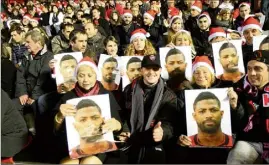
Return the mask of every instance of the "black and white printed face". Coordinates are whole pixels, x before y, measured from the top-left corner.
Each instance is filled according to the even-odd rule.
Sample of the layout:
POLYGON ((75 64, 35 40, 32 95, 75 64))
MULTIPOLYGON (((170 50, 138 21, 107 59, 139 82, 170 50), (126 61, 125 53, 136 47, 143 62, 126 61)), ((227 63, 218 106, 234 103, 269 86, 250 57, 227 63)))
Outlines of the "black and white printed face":
POLYGON ((79 109, 76 114, 75 116, 75 120, 74 125, 79 134, 81 138, 84 137, 88 137, 100 135, 102 134, 102 127, 103 119, 99 110, 96 106, 90 106, 92 107, 87 107, 79 109))

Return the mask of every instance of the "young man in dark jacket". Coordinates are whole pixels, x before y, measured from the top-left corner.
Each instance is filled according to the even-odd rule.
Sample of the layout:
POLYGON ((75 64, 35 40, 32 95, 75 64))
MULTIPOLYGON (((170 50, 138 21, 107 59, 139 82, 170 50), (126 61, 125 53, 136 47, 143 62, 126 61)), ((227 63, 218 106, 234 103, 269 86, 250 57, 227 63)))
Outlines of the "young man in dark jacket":
POLYGON ((264 50, 258 50, 253 53, 247 65, 248 71, 246 76, 241 79, 235 86, 235 90, 238 96, 238 101, 243 105, 244 109, 244 115, 242 119, 237 123, 240 123, 239 130, 237 137, 237 141, 234 147, 230 152, 226 162, 229 164, 249 164, 253 163, 260 157, 265 160, 265 162, 269 163, 269 97, 269 52, 264 50))
POLYGON ((137 24, 132 22, 133 18, 132 12, 129 10, 125 10, 122 16, 123 20, 122 25, 116 27, 115 32, 113 34, 117 40, 119 44, 119 53, 117 54, 124 54, 124 52, 130 42, 131 34, 134 30, 138 29, 140 27, 137 24))
POLYGON ((129 155, 129 163, 166 163, 165 156, 164 144, 172 139, 172 138, 176 133, 178 112, 176 95, 165 85, 163 80, 160 77, 161 69, 159 57, 152 55, 149 56, 145 56, 142 62, 142 77, 135 80, 125 88, 124 93, 126 120, 130 129, 130 137, 126 143, 130 144, 129 155))

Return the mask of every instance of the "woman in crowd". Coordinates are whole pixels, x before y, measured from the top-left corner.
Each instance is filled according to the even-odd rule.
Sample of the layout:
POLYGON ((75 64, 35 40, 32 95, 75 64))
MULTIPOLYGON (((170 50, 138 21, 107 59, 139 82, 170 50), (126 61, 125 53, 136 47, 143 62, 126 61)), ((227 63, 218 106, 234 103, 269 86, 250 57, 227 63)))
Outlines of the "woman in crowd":
POLYGON ((168 47, 172 47, 172 48, 176 46, 191 46, 192 54, 192 59, 194 59, 196 55, 196 53, 193 43, 192 39, 189 32, 184 30, 181 30, 179 31, 173 36, 171 42, 166 46, 168 47))
POLYGON ((156 54, 156 50, 155 49, 148 39, 146 38, 147 32, 143 29, 138 29, 134 31, 133 31, 130 39, 130 43, 126 49, 125 52, 125 56, 136 56, 136 55, 140 56, 144 56, 149 55, 156 54))
POLYGON ((216 18, 216 25, 221 27, 225 29, 225 30, 230 29, 232 28, 233 20, 232 14, 230 9, 228 8, 223 8, 219 13, 216 18))
MULTIPOLYGON (((179 147, 177 148, 178 154, 182 155, 179 161, 186 163, 209 163, 220 162, 225 163, 227 156, 229 150, 220 148, 187 148, 192 145, 191 139, 186 135, 187 131, 186 130, 186 124, 185 97, 184 90, 193 89, 200 89, 223 88, 229 88, 233 86, 233 83, 230 81, 225 81, 216 79, 213 66, 207 56, 197 56, 193 62, 192 71, 193 75, 191 81, 185 80, 186 82, 182 83, 182 88, 183 90, 176 93, 178 97, 184 104, 181 113, 180 118, 182 127, 180 129, 181 134, 178 139, 178 143, 179 147), (189 155, 198 155, 199 158, 196 160, 191 160, 191 156, 190 158, 189 155), (210 158, 205 155, 211 154, 210 158)), ((235 106, 231 104, 231 117, 233 133, 237 132, 236 131, 236 122, 241 116, 242 108, 239 104, 235 106)), ((229 96, 232 91, 233 90, 229 90, 229 96)))
POLYGON ((54 27, 56 34, 60 31, 60 26, 63 21, 64 16, 62 12, 58 10, 60 9, 56 8, 58 7, 54 5, 53 7, 52 5, 52 12, 50 13, 49 24, 54 27))
POLYGON ((118 27, 116 26, 120 26, 122 23, 121 17, 118 11, 117 10, 113 10, 110 15, 109 18, 110 28, 112 32, 112 34, 114 33, 116 28, 118 27))
POLYGON ((116 37, 110 36, 109 36, 104 40, 105 50, 105 54, 110 55, 113 57, 120 56, 122 55, 118 55, 118 41, 114 38, 116 37))
POLYGON ((97 79, 97 75, 98 71, 97 67, 93 61, 88 57, 84 57, 77 67, 75 73, 77 80, 77 82, 74 89, 64 95, 59 102, 53 112, 54 117, 55 128, 55 132, 58 136, 59 152, 61 159, 60 164, 102 164, 106 157, 105 153, 98 154, 96 155, 92 155, 78 159, 71 159, 69 156, 69 152, 67 142, 65 119, 66 116, 75 116, 76 110, 74 106, 66 103, 67 100, 75 98, 90 96, 102 94, 109 94, 111 115, 113 117, 110 119, 105 121, 103 126, 108 130, 112 131, 116 131, 116 132, 121 130, 121 125, 120 118, 118 112, 120 108, 112 94, 106 90, 104 88, 101 83, 97 79))
POLYGON ((172 16, 171 21, 170 19, 170 24, 167 26, 169 27, 167 31, 167 38, 165 42, 167 44, 171 42, 173 36, 181 30, 183 29, 183 21, 180 16, 176 15, 177 16, 172 16))

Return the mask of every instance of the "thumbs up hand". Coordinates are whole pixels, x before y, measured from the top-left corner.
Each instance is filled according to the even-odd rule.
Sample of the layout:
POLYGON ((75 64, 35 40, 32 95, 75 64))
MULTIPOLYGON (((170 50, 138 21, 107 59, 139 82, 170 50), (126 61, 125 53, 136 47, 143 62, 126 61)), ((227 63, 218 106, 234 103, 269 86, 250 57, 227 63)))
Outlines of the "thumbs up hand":
POLYGON ((162 140, 163 136, 163 130, 161 126, 161 122, 160 121, 154 126, 153 131, 153 140, 156 142, 160 142, 162 140))

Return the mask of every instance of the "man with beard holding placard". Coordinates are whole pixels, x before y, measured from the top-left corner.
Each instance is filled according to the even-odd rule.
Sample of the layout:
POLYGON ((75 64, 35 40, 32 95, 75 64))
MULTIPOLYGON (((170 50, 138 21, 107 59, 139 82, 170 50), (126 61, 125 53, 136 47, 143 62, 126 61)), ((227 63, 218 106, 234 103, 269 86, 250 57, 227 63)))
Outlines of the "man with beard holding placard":
POLYGON ((244 74, 239 71, 238 63, 239 59, 238 53, 236 48, 233 44, 228 42, 229 43, 225 43, 220 47, 219 54, 219 60, 221 65, 222 65, 224 73, 219 76, 218 79, 230 81, 233 81, 234 83, 241 79, 244 74))

